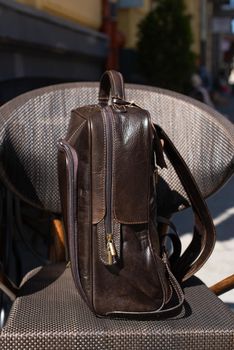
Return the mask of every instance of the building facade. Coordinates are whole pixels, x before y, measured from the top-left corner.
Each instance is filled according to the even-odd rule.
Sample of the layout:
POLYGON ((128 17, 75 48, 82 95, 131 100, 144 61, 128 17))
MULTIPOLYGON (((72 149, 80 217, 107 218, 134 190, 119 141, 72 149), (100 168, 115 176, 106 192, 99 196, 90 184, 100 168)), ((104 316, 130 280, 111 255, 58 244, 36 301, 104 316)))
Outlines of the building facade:
MULTIPOLYGON (((67 81, 98 80, 105 67, 121 69, 128 81, 133 82, 140 82, 135 74, 136 68, 136 47, 138 32, 138 26, 140 22, 153 6, 157 6, 157 0, 21 0, 0 0, 0 65, 5 68, 0 70, 0 104, 20 93, 27 90, 52 83, 67 81)), ((214 7, 216 11, 219 1, 211 0, 184 0, 188 13, 191 17, 191 23, 194 40, 192 50, 201 57, 210 72, 217 63, 214 58, 217 54, 213 47, 217 42, 217 35, 214 39, 212 26, 214 7)))
POLYGON ((100 32, 102 17, 101 0, 85 0, 69 0, 65 1, 53 0, 0 0, 0 104, 23 92, 46 85, 68 81, 98 80, 105 67, 109 41, 107 35, 100 32))

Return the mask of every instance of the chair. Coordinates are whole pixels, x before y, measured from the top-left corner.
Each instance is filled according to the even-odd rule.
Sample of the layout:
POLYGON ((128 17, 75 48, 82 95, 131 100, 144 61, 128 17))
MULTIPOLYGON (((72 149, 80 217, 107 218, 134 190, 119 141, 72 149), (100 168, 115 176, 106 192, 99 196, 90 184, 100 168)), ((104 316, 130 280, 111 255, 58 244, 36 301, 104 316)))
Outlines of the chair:
MULTIPOLYGON (((13 303, 6 323, 0 332, 1 349, 133 349, 178 349, 182 350, 197 349, 227 350, 233 349, 234 337, 234 315, 222 301, 199 280, 195 277, 189 279, 184 285, 186 303, 181 314, 169 320, 153 320, 149 321, 101 319, 94 316, 80 298, 74 286, 69 266, 64 263, 57 263, 34 269, 24 277, 19 290, 7 286, 18 295, 13 303)), ((0 174, 4 185, 22 201, 34 206, 60 215, 60 205, 57 174, 57 141, 65 135, 71 110, 80 105, 97 103, 98 83, 68 83, 44 88, 27 93, 12 100, 0 108, 0 174)), ((201 103, 179 94, 160 89, 137 85, 127 85, 127 99, 136 101, 138 105, 149 110, 154 121, 161 125, 169 135, 185 159, 197 182, 205 198, 221 187, 233 174, 234 134, 234 126, 217 112, 201 103)), ((158 209, 161 215, 169 216, 189 205, 186 195, 172 167, 168 164, 168 170, 160 170, 159 201, 168 205, 165 213, 164 205, 158 209)), ((8 281, 2 281, 1 286, 8 281)))

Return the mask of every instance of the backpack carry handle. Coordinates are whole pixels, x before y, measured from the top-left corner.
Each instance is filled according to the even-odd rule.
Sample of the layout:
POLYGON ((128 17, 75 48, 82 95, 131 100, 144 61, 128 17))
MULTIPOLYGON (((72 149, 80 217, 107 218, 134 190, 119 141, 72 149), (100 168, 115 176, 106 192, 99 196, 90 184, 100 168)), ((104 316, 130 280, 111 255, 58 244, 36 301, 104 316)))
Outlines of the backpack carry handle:
POLYGON ((105 72, 102 76, 100 81, 99 96, 99 103, 102 107, 103 106, 107 105, 109 100, 110 94, 112 98, 114 98, 124 100, 125 100, 124 80, 123 79, 122 74, 114 70, 110 70, 105 72))

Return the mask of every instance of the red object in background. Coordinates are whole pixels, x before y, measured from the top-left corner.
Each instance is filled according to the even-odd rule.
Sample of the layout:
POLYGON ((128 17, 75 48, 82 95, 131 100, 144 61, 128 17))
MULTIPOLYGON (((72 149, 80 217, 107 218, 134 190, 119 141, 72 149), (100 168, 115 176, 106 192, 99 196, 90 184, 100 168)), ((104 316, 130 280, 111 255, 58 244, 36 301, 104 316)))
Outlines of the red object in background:
POLYGON ((117 30, 117 1, 102 0, 102 24, 101 31, 106 34, 109 38, 109 47, 106 65, 106 69, 114 69, 119 70, 119 49, 124 45, 125 39, 123 34, 117 30))

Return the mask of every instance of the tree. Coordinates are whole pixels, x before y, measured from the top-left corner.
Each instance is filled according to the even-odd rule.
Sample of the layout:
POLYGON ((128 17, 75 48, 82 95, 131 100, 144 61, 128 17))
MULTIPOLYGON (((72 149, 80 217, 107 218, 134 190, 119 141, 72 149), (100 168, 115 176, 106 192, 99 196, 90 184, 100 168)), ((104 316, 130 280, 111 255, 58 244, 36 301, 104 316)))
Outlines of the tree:
POLYGON ((140 69, 150 84, 181 92, 186 92, 190 84, 191 75, 194 70, 194 66, 195 56, 191 50, 191 45, 193 41, 190 20, 190 16, 186 14, 184 0, 157 0, 154 7, 143 20, 139 26, 139 38, 137 46, 138 50, 140 69))

